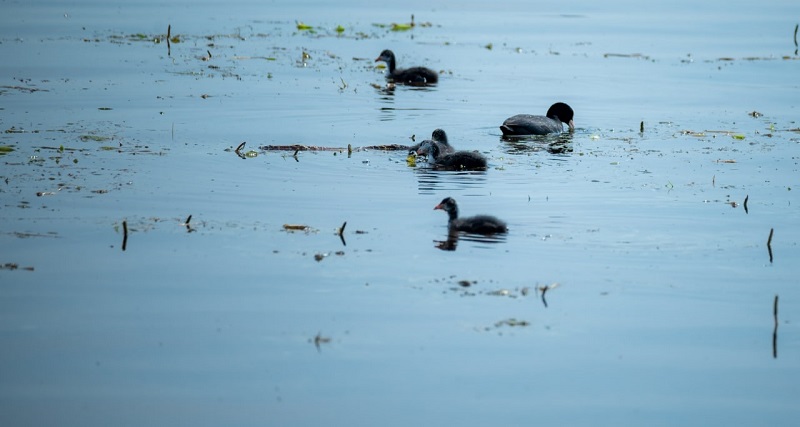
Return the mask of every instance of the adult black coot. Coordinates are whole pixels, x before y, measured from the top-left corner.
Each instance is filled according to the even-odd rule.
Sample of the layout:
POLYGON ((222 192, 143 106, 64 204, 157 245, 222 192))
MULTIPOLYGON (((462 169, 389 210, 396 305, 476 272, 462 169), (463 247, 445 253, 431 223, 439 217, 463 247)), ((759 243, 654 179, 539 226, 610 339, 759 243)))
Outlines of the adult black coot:
POLYGON ((456 202, 453 198, 447 197, 434 207, 434 210, 444 210, 449 216, 448 226, 450 231, 461 231, 471 233, 487 235, 507 232, 507 227, 506 223, 493 216, 485 215, 480 215, 464 218, 458 218, 458 207, 456 202))
POLYGON ((562 122, 568 124, 570 131, 574 131, 574 112, 570 106, 561 102, 552 105, 547 111, 546 116, 522 114, 513 116, 505 120, 502 126, 499 127, 504 135, 518 136, 525 135, 544 135, 563 132, 563 127, 562 122))
POLYGON ((431 145, 438 145, 440 155, 445 154, 451 154, 455 152, 455 150, 448 142, 446 134, 442 129, 435 129, 432 134, 432 139, 423 141, 419 144, 411 147, 417 155, 429 155, 431 145))
POLYGON ((375 61, 376 62, 383 61, 387 63, 389 74, 388 72, 387 77, 397 83, 413 85, 424 85, 437 83, 438 79, 438 74, 433 70, 423 67, 416 67, 405 69, 397 69, 395 56, 393 52, 387 49, 383 51, 375 61))

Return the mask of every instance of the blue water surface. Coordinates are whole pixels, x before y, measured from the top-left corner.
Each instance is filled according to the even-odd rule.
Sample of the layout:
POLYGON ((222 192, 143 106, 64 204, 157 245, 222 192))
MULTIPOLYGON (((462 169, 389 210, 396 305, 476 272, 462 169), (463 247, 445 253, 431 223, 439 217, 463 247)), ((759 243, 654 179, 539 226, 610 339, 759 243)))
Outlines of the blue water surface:
POLYGON ((367 2, 241 1, 227 2, 4 2, 0 25, 0 146, 12 151, 0 156, 0 412, 1 425, 532 425, 792 425, 798 416, 800 263, 798 60, 794 35, 800 10, 793 2, 571 2, 407 2, 390 6, 367 2), (458 149, 478 150, 490 159, 487 171, 436 171, 398 151, 362 147, 416 142, 442 127, 458 149), (523 141, 504 141, 497 126, 517 113, 543 114, 556 101, 568 102, 575 110, 575 133, 523 141), (448 238, 445 214, 432 208, 446 196, 457 198, 463 215, 490 213, 509 223, 507 236, 448 238), (373 58, 389 47, 403 66, 426 65, 442 75, 436 87, 389 87, 373 58), (395 32, 393 24, 410 24, 415 27, 395 32))

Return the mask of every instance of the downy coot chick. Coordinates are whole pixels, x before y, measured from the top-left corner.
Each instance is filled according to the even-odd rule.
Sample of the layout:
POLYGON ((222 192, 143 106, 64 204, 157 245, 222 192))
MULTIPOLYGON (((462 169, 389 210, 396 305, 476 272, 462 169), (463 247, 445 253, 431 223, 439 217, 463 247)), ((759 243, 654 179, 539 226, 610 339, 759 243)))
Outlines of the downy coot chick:
POLYGON ((574 112, 570 106, 561 102, 552 105, 547 111, 546 116, 522 114, 516 115, 506 119, 500 128, 504 136, 543 135, 563 132, 563 127, 562 122, 568 124, 570 131, 574 131, 574 112))
POLYGON ((433 166, 435 169, 446 170, 485 170, 487 167, 487 159, 482 155, 475 151, 457 151, 451 154, 441 154, 438 144, 429 144, 429 149, 430 155, 434 161, 433 166))
POLYGON ((428 155, 433 161, 433 167, 437 169, 446 170, 484 170, 487 166, 487 159, 482 155, 475 151, 455 151, 445 155, 444 151, 454 149, 447 142, 447 137, 445 132, 441 129, 436 129, 432 136, 433 140, 423 141, 417 151, 418 155, 428 155))
POLYGON ((447 197, 434 207, 434 210, 443 210, 447 213, 449 218, 448 225, 450 231, 461 231, 469 233, 488 235, 499 233, 505 233, 508 231, 506 223, 493 216, 485 215, 480 215, 464 218, 458 218, 458 207, 456 202, 453 198, 447 197))
POLYGON ((417 147, 415 151, 417 155, 429 155, 431 145, 438 145, 440 155, 445 154, 451 154, 455 152, 455 150, 448 142, 446 134, 442 129, 437 129, 433 131, 431 140, 425 140, 413 148, 417 147))
POLYGON ((375 61, 376 62, 383 61, 387 63, 388 71, 387 77, 397 83, 413 85, 421 85, 434 84, 438 82, 438 74, 433 70, 423 67, 414 67, 406 69, 397 69, 395 56, 393 52, 387 49, 383 51, 375 61))

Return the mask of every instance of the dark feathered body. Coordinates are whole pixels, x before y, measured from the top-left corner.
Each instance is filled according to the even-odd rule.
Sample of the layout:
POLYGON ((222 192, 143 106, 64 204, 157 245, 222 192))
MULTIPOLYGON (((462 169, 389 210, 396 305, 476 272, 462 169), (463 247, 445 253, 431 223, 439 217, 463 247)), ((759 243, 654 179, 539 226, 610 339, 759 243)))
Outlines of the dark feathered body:
POLYGON ((438 82, 438 73, 430 69, 423 67, 414 67, 406 69, 400 69, 396 68, 396 61, 394 53, 390 50, 384 50, 375 61, 383 61, 387 63, 388 71, 387 78, 392 80, 397 83, 413 85, 421 85, 434 84, 438 82))
POLYGON ((506 119, 500 129, 504 135, 544 135, 563 132, 563 123, 568 124, 570 131, 574 130, 574 111, 567 104, 559 102, 551 106, 547 112, 546 116, 522 114, 516 115, 506 119))
POLYGON ((459 218, 458 206, 454 199, 449 197, 442 200, 438 205, 434 207, 434 210, 443 210, 448 213, 449 220, 447 225, 451 231, 460 231, 470 233, 487 235, 507 232, 507 227, 506 223, 493 216, 487 215, 480 215, 464 218, 459 218))
MULTIPOLYGON (((451 154, 443 155, 435 159, 434 163, 434 167, 438 169, 453 170, 482 170, 487 168, 487 161, 485 157, 479 153, 472 151, 458 151, 451 154)), ((439 149, 434 144, 434 151, 439 149)))
POLYGON ((475 151, 456 151, 445 154, 445 150, 453 151, 453 147, 448 144, 446 133, 441 129, 436 129, 432 136, 433 140, 427 140, 422 142, 417 151, 417 155, 428 155, 433 161, 433 167, 437 169, 448 170, 484 170, 487 166, 487 159, 482 155, 475 151))

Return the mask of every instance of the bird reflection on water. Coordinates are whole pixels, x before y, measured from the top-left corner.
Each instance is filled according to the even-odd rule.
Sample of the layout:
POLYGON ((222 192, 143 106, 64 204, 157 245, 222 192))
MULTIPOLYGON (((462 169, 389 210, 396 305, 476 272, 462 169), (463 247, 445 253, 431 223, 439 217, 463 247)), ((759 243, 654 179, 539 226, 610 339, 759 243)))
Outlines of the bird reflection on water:
POLYGON ((563 134, 540 136, 501 136, 501 139, 504 143, 504 151, 509 154, 524 154, 545 151, 551 154, 570 154, 574 152, 573 143, 573 133, 563 133, 563 134))
POLYGON ((497 234, 488 236, 476 234, 460 232, 453 230, 448 230, 448 232, 446 240, 434 240, 434 247, 441 250, 448 251, 455 251, 460 240, 469 242, 478 243, 477 247, 491 248, 495 244, 506 242, 507 234, 497 234))

